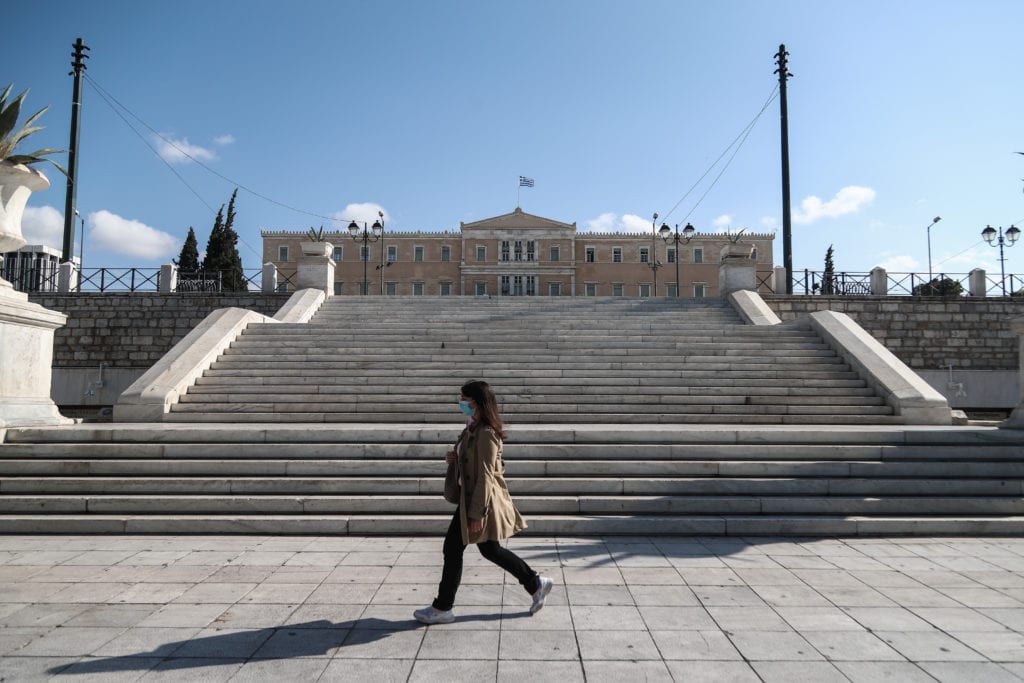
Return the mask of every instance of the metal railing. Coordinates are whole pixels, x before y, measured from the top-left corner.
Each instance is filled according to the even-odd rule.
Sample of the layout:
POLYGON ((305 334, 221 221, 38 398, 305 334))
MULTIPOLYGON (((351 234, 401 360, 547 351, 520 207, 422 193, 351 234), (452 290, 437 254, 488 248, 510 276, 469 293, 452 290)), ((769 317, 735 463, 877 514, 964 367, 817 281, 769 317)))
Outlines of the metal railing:
MULTIPOLYGON (((934 273, 930 280, 927 274, 913 273, 894 273, 886 272, 886 291, 888 296, 970 296, 970 273, 934 273)), ((834 272, 829 279, 824 272, 806 269, 794 272, 793 295, 862 296, 871 296, 871 273, 834 272)), ((1022 296, 1024 291, 1024 276, 1009 274, 1005 280, 1005 295, 1022 296)), ((999 278, 986 275, 986 297, 1003 297, 1003 281, 999 278)))
MULTIPOLYGON (((122 292, 159 292, 160 267, 134 268, 99 267, 81 270, 78 284, 70 293, 88 294, 122 292)), ((173 293, 185 294, 202 293, 257 292, 262 291, 262 268, 243 269, 241 278, 235 287, 230 271, 193 272, 179 272, 177 286, 173 293)), ((0 267, 0 277, 10 282, 17 291, 59 293, 58 271, 52 268, 35 266, 26 261, 7 260, 0 267)), ((278 284, 286 283, 293 290, 295 273, 286 274, 278 271, 278 284)))
POLYGON ((129 292, 150 291, 154 292, 158 291, 160 268, 108 268, 104 267, 92 269, 83 269, 80 273, 78 286, 75 291, 86 293, 129 292))
POLYGON ((0 267, 0 277, 11 283, 16 291, 25 292, 58 292, 58 271, 46 265, 40 265, 27 260, 21 261, 6 259, 0 267))

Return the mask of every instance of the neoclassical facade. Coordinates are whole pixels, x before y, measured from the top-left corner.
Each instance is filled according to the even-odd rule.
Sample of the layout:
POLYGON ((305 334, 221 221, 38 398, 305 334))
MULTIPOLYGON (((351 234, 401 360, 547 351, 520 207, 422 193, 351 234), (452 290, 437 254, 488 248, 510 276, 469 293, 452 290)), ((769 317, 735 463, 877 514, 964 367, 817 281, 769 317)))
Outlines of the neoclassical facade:
MULTIPOLYGON (((697 234, 688 242, 677 245, 650 234, 578 232, 576 225, 529 214, 518 208, 510 213, 471 223, 461 223, 457 231, 429 232, 385 231, 381 239, 363 244, 362 231, 356 241, 345 230, 323 234, 332 245, 335 265, 334 295, 368 295, 591 296, 663 297, 677 295, 676 271, 679 267, 678 295, 684 297, 718 296, 718 270, 723 250, 731 241, 724 233, 697 234)), ((262 231, 264 263, 273 263, 279 271, 283 290, 289 290, 301 253, 300 244, 310 239, 301 231, 262 231)), ((773 269, 773 234, 742 234, 738 244, 753 251, 759 283, 769 281, 773 269)))

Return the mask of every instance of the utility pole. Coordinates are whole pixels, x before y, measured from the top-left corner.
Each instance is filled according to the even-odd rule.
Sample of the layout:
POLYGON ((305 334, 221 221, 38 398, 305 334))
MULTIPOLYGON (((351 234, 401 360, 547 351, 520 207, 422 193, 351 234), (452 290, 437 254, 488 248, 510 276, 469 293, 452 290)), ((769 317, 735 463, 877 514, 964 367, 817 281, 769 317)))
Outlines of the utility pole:
POLYGON ((74 75, 73 96, 71 115, 71 125, 67 167, 68 172, 66 198, 64 217, 64 230, 61 261, 66 262, 71 261, 73 254, 73 240, 75 232, 74 220, 77 209, 76 205, 78 140, 80 125, 81 93, 82 75, 86 67, 84 60, 89 58, 83 51, 91 49, 84 44, 83 40, 79 37, 73 47, 73 71, 68 75, 74 75))
POLYGON ((786 273, 786 284, 785 293, 791 295, 793 291, 792 236, 790 192, 788 126, 787 81, 792 75, 788 71, 787 52, 784 44, 780 44, 778 53, 776 55, 778 69, 774 72, 779 75, 780 100, 781 142, 783 232, 783 263, 786 273))

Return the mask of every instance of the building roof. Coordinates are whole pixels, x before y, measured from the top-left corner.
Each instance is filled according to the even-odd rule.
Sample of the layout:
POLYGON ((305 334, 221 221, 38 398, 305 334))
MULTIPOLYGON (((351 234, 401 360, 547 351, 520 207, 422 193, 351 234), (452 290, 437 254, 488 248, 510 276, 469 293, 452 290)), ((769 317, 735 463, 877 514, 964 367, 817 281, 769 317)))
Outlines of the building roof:
POLYGON ((510 229, 548 229, 555 228, 575 230, 576 226, 575 222, 570 224, 526 213, 517 207, 513 212, 469 223, 460 222, 460 229, 482 230, 493 229, 503 230, 510 229))

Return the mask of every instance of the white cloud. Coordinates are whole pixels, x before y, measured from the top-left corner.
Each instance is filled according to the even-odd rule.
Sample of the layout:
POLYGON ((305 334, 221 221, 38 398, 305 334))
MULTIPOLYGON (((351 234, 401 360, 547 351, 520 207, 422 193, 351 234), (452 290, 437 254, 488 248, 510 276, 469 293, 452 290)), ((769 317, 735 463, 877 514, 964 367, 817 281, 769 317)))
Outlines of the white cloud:
POLYGON ((236 142, 236 138, 230 134, 226 134, 215 137, 213 141, 216 145, 220 146, 224 146, 233 144, 236 142))
POLYGON ((769 231, 773 231, 777 230, 778 226, 778 220, 773 216, 765 216, 760 219, 760 223, 762 227, 769 231))
POLYGON ((714 227, 719 228, 727 228, 731 226, 732 222, 732 218, 729 214, 724 214, 714 219, 712 223, 714 227))
POLYGON ((616 214, 608 212, 586 222, 583 231, 588 232, 619 233, 625 232, 630 233, 636 233, 647 232, 651 230, 651 220, 634 214, 625 214, 620 217, 616 214))
POLYGON ((179 241, 172 235, 147 225, 139 221, 123 218, 106 210, 102 210, 88 215, 89 235, 89 246, 97 246, 124 255, 150 260, 173 257, 180 247, 179 241))
POLYGON ((63 243, 64 218, 61 212, 50 206, 34 207, 26 206, 23 214, 22 227, 23 235, 28 244, 40 244, 60 249, 63 243))
POLYGON ((170 163, 186 163, 191 160, 204 161, 212 161, 217 159, 216 154, 210 150, 190 143, 187 138, 174 139, 167 134, 160 136, 154 136, 154 141, 156 145, 158 154, 166 161, 170 163))
POLYGON ((365 203, 353 203, 349 204, 342 210, 334 213, 332 217, 339 223, 343 223, 342 228, 347 227, 348 223, 354 220, 359 223, 366 223, 370 225, 380 219, 379 212, 384 213, 385 229, 391 221, 391 217, 387 211, 380 205, 372 202, 365 203))
POLYGON ((831 200, 824 202, 817 196, 809 196, 803 199, 799 208, 793 212, 793 222, 801 224, 810 224, 821 218, 833 218, 858 211, 862 207, 872 202, 875 197, 875 191, 871 188, 859 186, 847 186, 839 190, 831 200))

